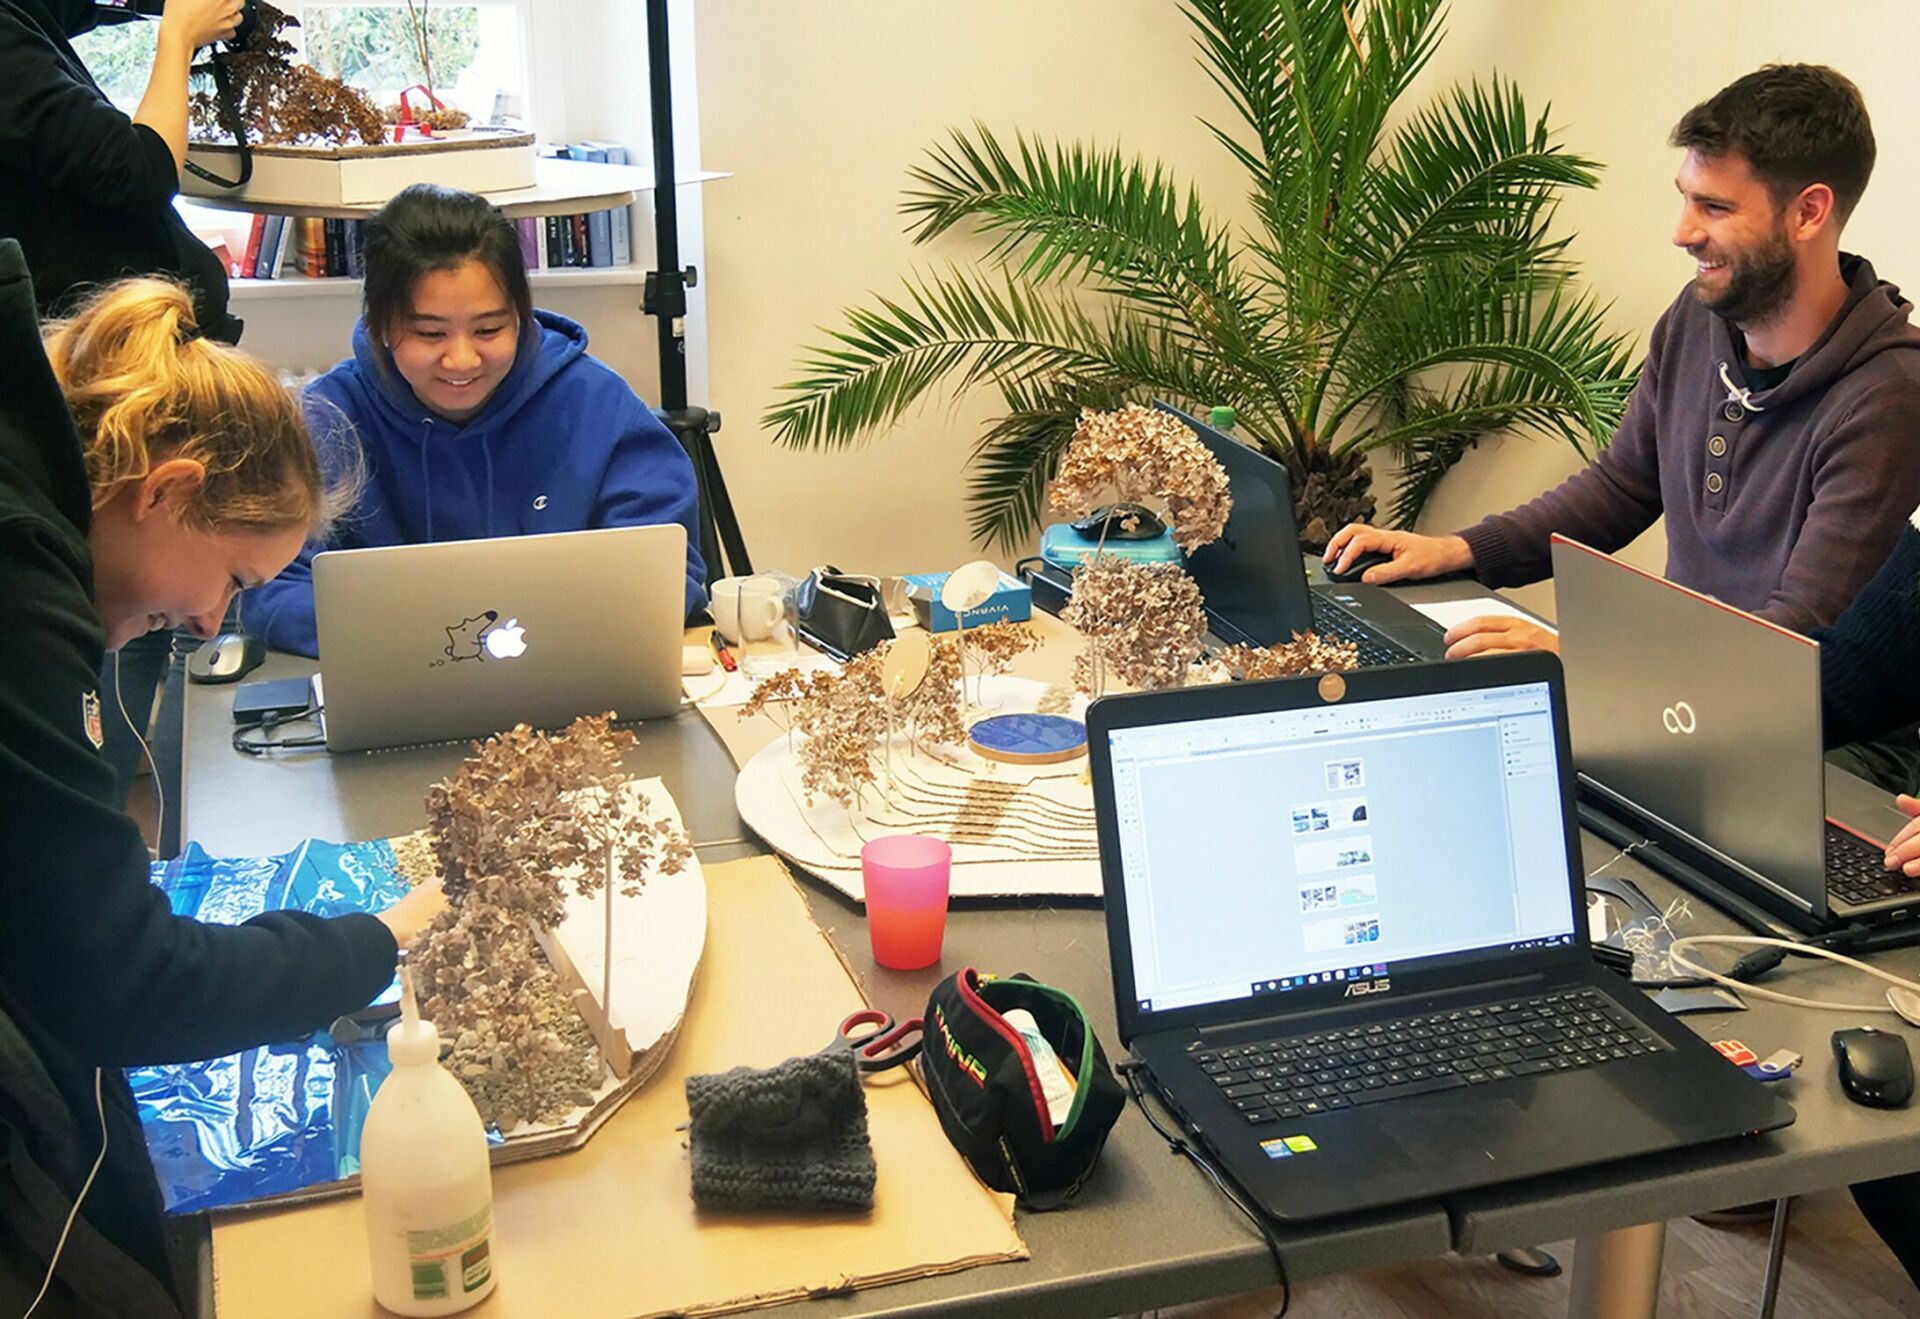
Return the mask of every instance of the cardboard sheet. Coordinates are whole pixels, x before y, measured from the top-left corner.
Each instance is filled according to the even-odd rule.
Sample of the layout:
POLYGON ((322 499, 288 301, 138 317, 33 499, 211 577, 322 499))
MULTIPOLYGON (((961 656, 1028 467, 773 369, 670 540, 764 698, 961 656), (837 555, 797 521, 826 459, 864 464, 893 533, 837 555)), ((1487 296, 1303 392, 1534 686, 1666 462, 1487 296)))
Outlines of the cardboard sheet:
MULTIPOLYGON (((706 955, 678 1042, 653 1082, 614 1116, 584 1150, 495 1170, 495 1257, 501 1281, 495 1294, 468 1314, 485 1317, 567 1315, 569 1319, 734 1312, 832 1290, 849 1290, 1027 1257, 1013 1223, 1011 1198, 981 1187, 946 1141, 923 1094, 903 1070, 868 1081, 867 1094, 878 1173, 875 1209, 864 1216, 700 1215, 691 1203, 683 1078, 739 1065, 765 1066, 824 1046, 840 1020, 865 1001, 779 861, 755 858, 707 867, 709 925, 706 955)), ((231 1316, 381 1316, 370 1295, 362 1204, 357 1197, 218 1220, 212 1237, 216 1312, 231 1316)))

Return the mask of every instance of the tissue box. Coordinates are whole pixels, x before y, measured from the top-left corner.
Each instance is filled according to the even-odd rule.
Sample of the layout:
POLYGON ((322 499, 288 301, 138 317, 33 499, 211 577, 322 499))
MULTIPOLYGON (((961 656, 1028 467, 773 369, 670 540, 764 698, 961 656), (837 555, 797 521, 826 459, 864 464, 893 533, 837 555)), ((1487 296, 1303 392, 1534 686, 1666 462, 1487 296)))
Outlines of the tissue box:
MULTIPOLYGON (((966 614, 968 628, 992 623, 1029 621, 1031 617, 1032 601, 1029 586, 1001 571, 998 586, 985 602, 966 614)), ((928 631, 936 633, 957 630, 958 618, 939 600, 939 592, 948 575, 944 573, 911 574, 905 577, 918 620, 928 631)))

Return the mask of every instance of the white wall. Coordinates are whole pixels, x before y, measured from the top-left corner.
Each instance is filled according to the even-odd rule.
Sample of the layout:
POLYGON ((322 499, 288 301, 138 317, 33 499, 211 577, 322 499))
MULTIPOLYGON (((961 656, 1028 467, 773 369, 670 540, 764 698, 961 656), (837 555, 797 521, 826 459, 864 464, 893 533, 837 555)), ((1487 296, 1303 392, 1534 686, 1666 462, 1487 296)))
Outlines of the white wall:
MULTIPOLYGON (((978 241, 952 239, 918 250, 906 241, 896 208, 906 169, 945 128, 982 118, 995 129, 1111 143, 1166 161, 1225 215, 1238 212, 1237 174, 1195 119, 1224 114, 1220 96, 1193 62, 1187 24, 1173 0, 986 0, 963 6, 920 0, 696 0, 706 163, 737 175, 708 189, 713 403, 727 413, 719 449, 757 562, 798 568, 826 558, 881 571, 942 566, 969 554, 961 461, 993 407, 984 394, 958 407, 927 405, 883 441, 853 453, 794 453, 774 448, 757 419, 842 307, 897 287, 902 273, 976 255, 978 241)), ((1648 328, 1689 277, 1688 261, 1668 243, 1676 208, 1667 132, 1686 107, 1769 59, 1831 62, 1861 85, 1879 130, 1881 162, 1846 243, 1870 257, 1885 278, 1920 281, 1906 218, 1920 198, 1919 86, 1911 74, 1920 10, 1904 0, 1856 0, 1818 12, 1784 0, 1706 0, 1694 5, 1618 0, 1606 5, 1532 0, 1476 0, 1452 6, 1449 34, 1411 98, 1496 69, 1516 79, 1534 106, 1550 103, 1568 146, 1607 164, 1599 190, 1572 198, 1561 213, 1594 288, 1613 302, 1610 322, 1644 344, 1648 328)), ((1450 529, 1538 492, 1578 466, 1573 453, 1555 442, 1505 438, 1469 456, 1432 505, 1431 526, 1450 529)), ((1632 556, 1658 568, 1665 553, 1656 529, 1632 556)), ((1521 593, 1526 603, 1551 607, 1545 587, 1521 593)))

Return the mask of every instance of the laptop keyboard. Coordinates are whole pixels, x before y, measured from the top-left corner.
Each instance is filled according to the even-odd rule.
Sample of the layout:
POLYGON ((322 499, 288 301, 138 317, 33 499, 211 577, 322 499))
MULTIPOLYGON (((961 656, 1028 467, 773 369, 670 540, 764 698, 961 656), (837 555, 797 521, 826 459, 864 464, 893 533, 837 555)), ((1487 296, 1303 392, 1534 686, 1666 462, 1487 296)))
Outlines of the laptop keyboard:
POLYGON ((1218 1049, 1193 1046, 1190 1055, 1251 1125, 1555 1071, 1567 1071, 1664 1050, 1671 1047, 1596 989, 1580 989, 1325 1032, 1218 1049))
POLYGON ((1885 869, 1884 850, 1829 822, 1825 831, 1825 850, 1827 879, 1830 892, 1855 905, 1871 904, 1891 896, 1913 894, 1914 886, 1903 874, 1885 869))
POLYGON ((1413 651, 1386 639, 1354 618, 1337 604, 1316 593, 1311 596, 1315 631, 1321 635, 1349 642, 1358 647, 1358 659, 1362 666, 1380 666, 1411 662, 1421 657, 1413 651))

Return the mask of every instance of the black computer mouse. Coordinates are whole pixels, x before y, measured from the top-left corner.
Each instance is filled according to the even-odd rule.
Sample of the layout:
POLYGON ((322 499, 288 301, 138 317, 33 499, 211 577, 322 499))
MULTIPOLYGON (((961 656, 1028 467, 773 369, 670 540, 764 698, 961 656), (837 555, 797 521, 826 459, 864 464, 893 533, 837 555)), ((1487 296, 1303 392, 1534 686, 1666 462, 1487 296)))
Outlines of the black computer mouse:
POLYGON ((1866 1027, 1834 1031, 1832 1042, 1840 1083, 1847 1096, 1855 1102, 1869 1107, 1890 1108, 1904 1106, 1913 1093, 1914 1075, 1908 1046, 1901 1035, 1866 1027))
POLYGON ((1393 555, 1380 551, 1364 551, 1355 556, 1346 569, 1336 572, 1330 564, 1326 569, 1326 576, 1329 581, 1336 583, 1347 583, 1359 581, 1365 572, 1373 566, 1391 562, 1393 555))
POLYGON ((1165 522, 1150 509, 1135 503, 1120 503, 1100 506, 1084 517, 1070 524, 1081 538, 1091 541, 1106 540, 1148 540, 1160 536, 1165 529, 1165 522))
POLYGON ((191 682, 212 684, 237 682, 262 663, 266 653, 264 643, 254 637, 238 633, 223 633, 202 644, 188 659, 187 672, 191 682))

